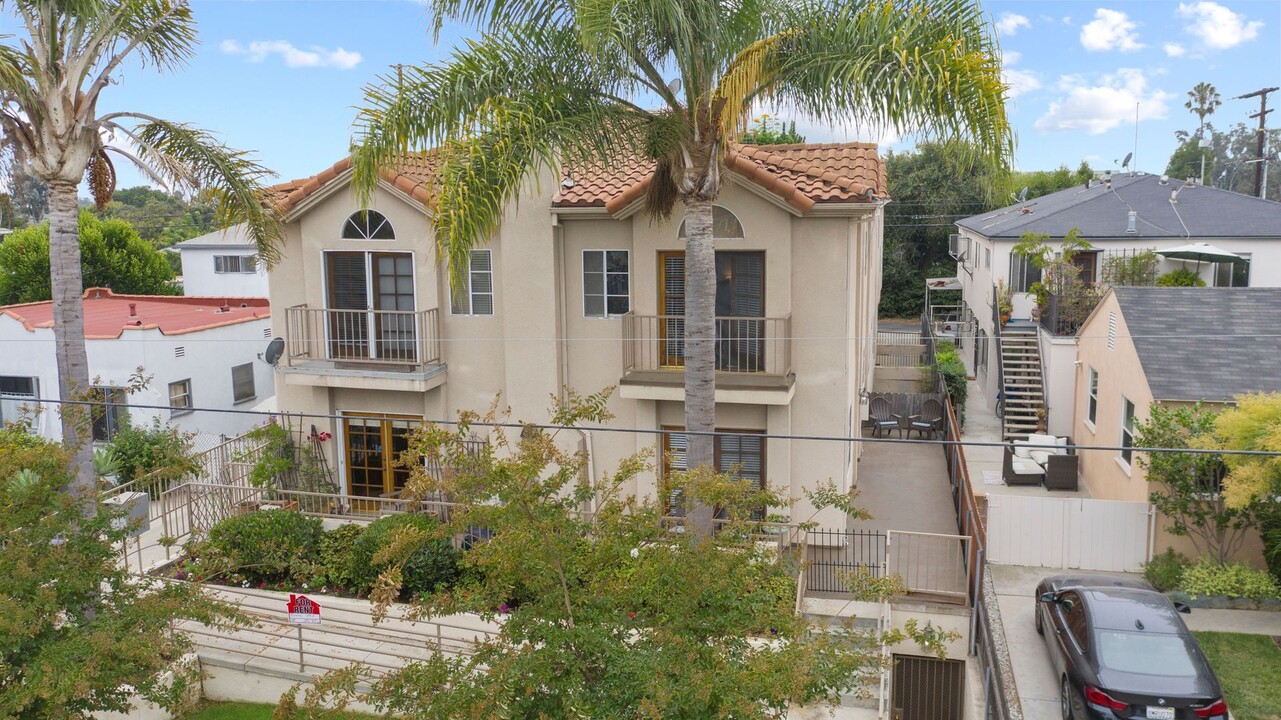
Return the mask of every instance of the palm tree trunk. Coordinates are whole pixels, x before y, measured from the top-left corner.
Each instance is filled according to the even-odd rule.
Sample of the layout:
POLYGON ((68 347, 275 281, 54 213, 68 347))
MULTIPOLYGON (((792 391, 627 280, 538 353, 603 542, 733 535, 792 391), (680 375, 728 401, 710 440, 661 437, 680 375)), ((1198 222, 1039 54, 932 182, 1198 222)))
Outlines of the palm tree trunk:
MULTIPOLYGON (((712 204, 709 199, 686 199, 685 314, 685 344, 684 353, 685 375, 685 427, 689 433, 711 432, 715 430, 715 262, 712 220, 712 204)), ((714 437, 710 435, 689 434, 688 439, 687 468, 711 467, 714 463, 714 437)), ((697 502, 688 512, 688 522, 693 531, 701 535, 710 535, 712 531, 712 508, 697 502)))
MULTIPOLYGON (((49 183, 50 265, 56 362, 58 373, 59 396, 62 401, 86 399, 90 386, 84 330, 82 270, 78 231, 78 212, 77 185, 71 182, 54 180, 49 183)), ((86 515, 92 515, 95 505, 96 488, 92 460, 92 428, 90 407, 63 404, 60 409, 63 445, 72 455, 70 470, 74 478, 67 489, 78 498, 86 515)))

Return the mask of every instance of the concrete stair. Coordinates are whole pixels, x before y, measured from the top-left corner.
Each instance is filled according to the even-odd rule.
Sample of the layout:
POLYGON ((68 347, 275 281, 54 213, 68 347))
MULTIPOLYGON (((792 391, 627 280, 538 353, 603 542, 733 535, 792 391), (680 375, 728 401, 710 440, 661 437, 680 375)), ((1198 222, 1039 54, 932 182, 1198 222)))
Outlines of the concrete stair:
POLYGON ((1038 331, 1035 326, 1007 326, 1002 332, 1000 339, 1000 349, 1005 395, 1002 433, 1004 440, 1026 439, 1029 434, 1036 432, 1041 422, 1039 415, 1046 407, 1039 349, 1038 331))

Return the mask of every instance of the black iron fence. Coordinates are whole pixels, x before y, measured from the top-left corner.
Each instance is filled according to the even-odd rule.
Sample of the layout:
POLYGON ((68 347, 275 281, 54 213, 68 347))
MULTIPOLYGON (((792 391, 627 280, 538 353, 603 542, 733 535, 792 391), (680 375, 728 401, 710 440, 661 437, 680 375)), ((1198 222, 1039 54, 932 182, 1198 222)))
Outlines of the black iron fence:
POLYGON ((884 570, 886 547, 886 534, 880 531, 868 530, 826 530, 816 529, 807 532, 807 547, 808 565, 806 585, 810 592, 846 593, 849 589, 844 577, 852 572, 863 571, 880 578, 884 570))

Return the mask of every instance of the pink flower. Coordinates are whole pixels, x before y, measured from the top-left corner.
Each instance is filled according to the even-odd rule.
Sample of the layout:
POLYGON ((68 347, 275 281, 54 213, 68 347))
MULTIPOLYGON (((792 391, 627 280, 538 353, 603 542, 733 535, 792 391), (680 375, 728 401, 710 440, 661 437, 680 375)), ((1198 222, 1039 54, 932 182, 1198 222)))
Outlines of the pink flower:
POLYGON ((634 612, 632 612, 628 614, 629 619, 635 619, 636 617, 636 613, 634 612))

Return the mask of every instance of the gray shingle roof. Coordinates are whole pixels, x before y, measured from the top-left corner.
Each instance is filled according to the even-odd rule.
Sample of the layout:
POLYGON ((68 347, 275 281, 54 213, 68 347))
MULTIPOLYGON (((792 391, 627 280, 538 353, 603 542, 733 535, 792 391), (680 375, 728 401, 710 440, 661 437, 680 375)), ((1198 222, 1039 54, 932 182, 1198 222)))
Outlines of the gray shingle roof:
POLYGON ((173 246, 180 249, 184 248, 193 249, 197 248, 254 246, 254 242, 248 235, 246 226, 242 223, 230 227, 224 230, 218 230, 176 244, 173 246))
POLYGON ((1281 391, 1281 327, 1277 319, 1281 309, 1281 288, 1201 288, 1115 287, 1114 291, 1155 400, 1224 401, 1242 393, 1281 391))
POLYGON ((1073 227, 1079 228, 1083 237, 1091 240, 1111 238, 1125 239, 1188 238, 1192 240, 1210 238, 1281 238, 1281 204, 1211 187, 1193 186, 1179 190, 1176 207, 1170 204, 1171 192, 1184 184, 1174 179, 1163 186, 1158 175, 1114 175, 1110 191, 1101 180, 1088 189, 1081 185, 1001 209, 959 220, 957 225, 990 238, 1017 239, 1027 232, 1061 237, 1073 227), (1128 213, 1132 208, 1137 214, 1136 233, 1126 233, 1128 213))

